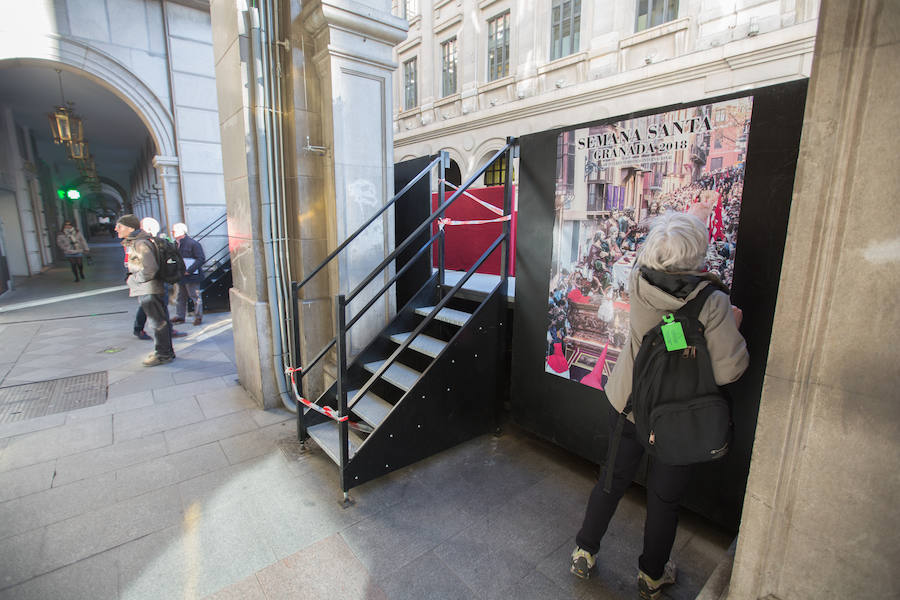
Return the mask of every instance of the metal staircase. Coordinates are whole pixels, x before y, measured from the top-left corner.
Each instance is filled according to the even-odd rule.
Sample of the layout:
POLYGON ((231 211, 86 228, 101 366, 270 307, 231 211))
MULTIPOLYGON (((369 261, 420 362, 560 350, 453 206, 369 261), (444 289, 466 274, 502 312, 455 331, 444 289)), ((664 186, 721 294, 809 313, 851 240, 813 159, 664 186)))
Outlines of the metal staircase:
MULTIPOLYGON (((205 310, 228 310, 230 306, 229 290, 232 286, 232 273, 228 243, 209 256, 199 270, 204 275, 199 288, 205 310)), ((213 221, 192 237, 198 242, 213 233, 227 221, 227 213, 223 213, 220 217, 213 221)), ((193 303, 189 300, 188 310, 193 311, 193 303)))
MULTIPOLYGON (((297 411, 298 436, 302 444, 311 437, 338 466, 345 500, 353 487, 499 427, 499 401, 507 385, 504 322, 506 316, 510 231, 512 161, 518 145, 511 137, 504 146, 387 256, 351 293, 335 297, 335 336, 299 373, 298 381, 334 349, 336 381, 315 401, 297 411), (396 257, 423 234, 427 234, 449 206, 497 160, 507 156, 503 231, 455 285, 445 285, 443 228, 438 230, 404 265, 396 264, 396 257), (351 362, 347 361, 347 332, 418 259, 435 252, 439 267, 390 322, 351 362), (474 273, 493 252, 501 252, 502 275, 493 290, 480 300, 463 299, 458 293, 474 273), (391 266, 396 272, 354 318, 347 320, 347 305, 375 279, 391 266)), ((450 162, 444 151, 300 283, 292 282, 295 335, 303 286, 415 184, 438 168, 440 198, 444 198, 444 170, 450 162)), ((294 387, 302 401, 302 385, 294 387)))

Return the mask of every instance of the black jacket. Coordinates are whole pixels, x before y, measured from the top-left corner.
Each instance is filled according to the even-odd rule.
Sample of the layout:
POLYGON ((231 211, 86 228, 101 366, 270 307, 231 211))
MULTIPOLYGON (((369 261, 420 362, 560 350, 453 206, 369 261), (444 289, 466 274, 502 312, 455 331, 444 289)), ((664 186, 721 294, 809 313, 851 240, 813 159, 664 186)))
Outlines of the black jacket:
POLYGON ((188 274, 182 278, 182 281, 191 283, 200 282, 204 276, 199 270, 205 261, 205 254, 201 244, 189 236, 185 235, 181 239, 176 241, 180 254, 185 261, 186 265, 191 262, 187 259, 193 259, 194 261, 186 270, 188 274))

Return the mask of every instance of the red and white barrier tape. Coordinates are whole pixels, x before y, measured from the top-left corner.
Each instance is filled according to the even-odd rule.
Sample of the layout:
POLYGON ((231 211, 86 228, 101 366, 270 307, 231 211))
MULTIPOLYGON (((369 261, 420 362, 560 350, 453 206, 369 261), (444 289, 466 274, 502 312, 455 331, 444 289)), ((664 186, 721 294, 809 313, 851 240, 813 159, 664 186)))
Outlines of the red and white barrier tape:
MULTIPOLYGON (((480 204, 495 214, 502 215, 504 210, 488 203, 478 198, 466 191, 462 194, 480 204)), ((438 179, 441 181, 450 186, 456 191, 460 188, 446 180, 438 179)))
POLYGON ((297 388, 294 373, 302 371, 303 369, 287 367, 285 373, 289 374, 294 395, 300 403, 338 422, 343 422, 349 420, 349 415, 341 417, 328 406, 319 406, 301 396, 300 395, 297 388))
POLYGON ((449 218, 438 219, 438 226, 442 231, 445 225, 474 225, 494 223, 507 221, 511 219, 511 215, 507 215, 496 219, 478 220, 455 221, 449 218))

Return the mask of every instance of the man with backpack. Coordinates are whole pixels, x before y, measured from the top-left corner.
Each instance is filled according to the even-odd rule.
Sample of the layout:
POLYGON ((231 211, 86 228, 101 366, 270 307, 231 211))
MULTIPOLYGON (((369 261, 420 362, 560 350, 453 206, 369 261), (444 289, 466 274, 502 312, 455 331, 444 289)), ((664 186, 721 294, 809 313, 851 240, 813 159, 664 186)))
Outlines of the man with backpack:
POLYGON ((715 275, 703 272, 709 237, 704 220, 692 214, 670 213, 656 219, 638 255, 629 282, 630 300, 630 341, 622 350, 606 386, 609 408, 610 449, 600 480, 592 491, 572 556, 571 572, 586 579, 594 568, 600 543, 621 498, 634 477, 645 452, 650 455, 647 483, 647 506, 643 552, 639 558, 638 587, 642 600, 659 599, 663 586, 675 582, 676 568, 670 556, 676 533, 679 505, 688 485, 692 462, 716 459, 726 453, 728 435, 717 431, 725 445, 695 452, 695 436, 705 437, 706 431, 691 429, 686 423, 717 430, 729 416, 717 387, 738 380, 750 363, 745 341, 738 330, 741 316, 715 275), (659 348, 671 323, 678 331, 659 348), (696 388, 684 394, 682 387, 696 388), (688 448, 696 454, 683 454, 688 448))
POLYGON ((157 277, 159 266, 157 250, 150 234, 142 230, 140 221, 134 214, 126 214, 118 219, 115 228, 128 257, 128 276, 127 281, 130 296, 138 298, 140 305, 151 324, 155 341, 155 351, 143 361, 143 366, 155 366, 171 362, 176 358, 172 344, 171 326, 165 301, 163 281, 157 277))

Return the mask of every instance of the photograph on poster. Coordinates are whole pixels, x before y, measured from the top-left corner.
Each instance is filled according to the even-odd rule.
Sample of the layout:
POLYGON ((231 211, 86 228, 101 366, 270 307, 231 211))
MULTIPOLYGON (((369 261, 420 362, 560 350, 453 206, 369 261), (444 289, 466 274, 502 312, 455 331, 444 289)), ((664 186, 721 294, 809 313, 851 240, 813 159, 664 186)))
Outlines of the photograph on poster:
POLYGON ((751 96, 566 131, 558 134, 555 188, 555 211, 548 308, 549 317, 545 371, 601 390, 629 336, 629 278, 635 258, 653 218, 670 211, 687 211, 695 202, 708 205, 709 246, 706 269, 719 275, 726 286, 731 286, 741 206, 746 155, 753 100, 751 96))

